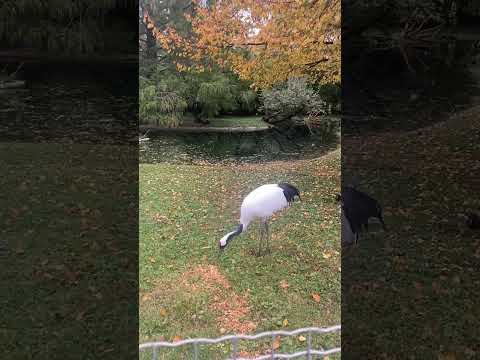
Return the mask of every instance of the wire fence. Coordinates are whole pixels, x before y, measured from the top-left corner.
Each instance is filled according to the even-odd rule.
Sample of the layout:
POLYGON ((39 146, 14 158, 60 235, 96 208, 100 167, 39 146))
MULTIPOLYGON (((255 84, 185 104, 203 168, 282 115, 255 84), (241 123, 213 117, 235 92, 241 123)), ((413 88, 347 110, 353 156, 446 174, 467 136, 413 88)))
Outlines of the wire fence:
POLYGON ((213 339, 203 338, 188 339, 175 342, 167 342, 163 341, 155 342, 151 342, 140 344, 139 350, 144 351, 148 349, 152 349, 152 360, 158 360, 158 350, 163 347, 170 348, 174 348, 187 345, 192 345, 192 360, 199 360, 199 345, 206 344, 216 344, 224 342, 231 342, 231 356, 225 360, 253 360, 276 359, 292 359, 301 357, 305 357, 309 360, 313 359, 313 356, 325 356, 341 352, 340 346, 328 349, 312 349, 312 334, 322 334, 340 332, 342 327, 339 325, 326 328, 311 327, 307 328, 302 328, 291 331, 270 331, 264 332, 254 335, 229 335, 213 339), (271 344, 270 353, 252 358, 243 358, 238 356, 238 344, 239 340, 256 340, 266 337, 271 337, 271 344), (289 354, 275 353, 275 340, 277 336, 294 336, 306 333, 306 348, 305 350, 289 354))

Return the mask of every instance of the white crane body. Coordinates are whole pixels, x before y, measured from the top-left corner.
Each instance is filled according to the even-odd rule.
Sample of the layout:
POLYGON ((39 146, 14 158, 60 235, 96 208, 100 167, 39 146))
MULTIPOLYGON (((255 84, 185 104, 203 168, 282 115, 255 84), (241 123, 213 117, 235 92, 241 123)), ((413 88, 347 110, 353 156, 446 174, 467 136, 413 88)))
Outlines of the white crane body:
POLYGON ((276 184, 268 184, 259 187, 248 194, 242 202, 240 223, 243 225, 243 231, 245 231, 251 221, 256 218, 266 219, 276 212, 288 206, 288 203, 283 193, 283 190, 276 184))
MULTIPOLYGON (((229 241, 246 230, 251 222, 257 218, 261 219, 263 227, 262 231, 266 232, 267 238, 267 246, 268 244, 268 226, 267 224, 268 218, 278 211, 290 205, 294 200, 295 196, 300 197, 298 190, 291 185, 284 183, 278 184, 268 184, 260 186, 248 194, 243 201, 241 207, 240 223, 235 231, 230 232, 221 238, 219 245, 221 250, 227 246, 229 241)), ((262 237, 263 240, 263 232, 262 237)))

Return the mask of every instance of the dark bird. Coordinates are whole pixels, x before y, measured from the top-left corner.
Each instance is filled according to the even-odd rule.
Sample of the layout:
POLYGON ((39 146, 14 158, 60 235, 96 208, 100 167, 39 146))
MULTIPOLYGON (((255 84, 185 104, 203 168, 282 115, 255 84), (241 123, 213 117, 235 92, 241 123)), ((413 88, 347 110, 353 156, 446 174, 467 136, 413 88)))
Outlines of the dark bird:
POLYGON ((342 224, 342 227, 347 227, 341 232, 347 235, 350 231, 353 235, 357 245, 359 236, 363 229, 368 230, 368 220, 371 218, 377 218, 380 222, 384 231, 386 231, 386 227, 383 219, 381 207, 377 200, 376 200, 364 193, 350 186, 347 186, 342 189, 341 195, 336 195, 336 200, 341 203, 342 214, 349 224, 342 224))
POLYGON ((260 218, 261 222, 260 233, 260 239, 258 255, 260 255, 262 247, 264 241, 266 241, 266 248, 269 249, 269 240, 268 219, 277 211, 289 206, 294 201, 297 196, 300 200, 300 195, 298 189, 291 185, 286 183, 280 183, 278 184, 268 184, 260 186, 248 194, 244 199, 241 206, 240 224, 238 225, 237 229, 225 235, 219 242, 219 247, 222 251, 233 238, 246 231, 249 224, 256 218, 260 218))
POLYGON ((466 225, 471 229, 479 229, 480 227, 480 216, 474 213, 471 212, 466 214, 467 219, 466 220, 466 225))

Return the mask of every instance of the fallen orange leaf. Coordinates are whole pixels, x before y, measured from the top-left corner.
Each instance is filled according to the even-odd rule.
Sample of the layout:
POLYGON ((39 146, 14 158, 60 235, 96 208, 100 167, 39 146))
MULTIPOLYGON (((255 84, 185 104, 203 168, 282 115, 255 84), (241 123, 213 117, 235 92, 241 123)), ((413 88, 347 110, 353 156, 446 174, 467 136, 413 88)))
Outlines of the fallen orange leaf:
POLYGON ((180 336, 176 335, 172 340, 173 342, 177 342, 182 340, 182 338, 180 336))
POLYGON ((272 345, 274 350, 278 349, 279 348, 281 344, 280 337, 275 337, 274 342, 273 340, 273 345, 272 345))
POLYGON ((312 293, 312 297, 315 302, 319 303, 321 298, 319 294, 317 293, 312 293))

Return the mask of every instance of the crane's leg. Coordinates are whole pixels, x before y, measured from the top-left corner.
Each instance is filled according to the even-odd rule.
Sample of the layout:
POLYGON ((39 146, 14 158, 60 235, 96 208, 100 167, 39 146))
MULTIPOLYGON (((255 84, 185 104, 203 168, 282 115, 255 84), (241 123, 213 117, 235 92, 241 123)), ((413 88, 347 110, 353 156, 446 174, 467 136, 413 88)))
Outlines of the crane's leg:
POLYGON ((265 229, 263 219, 260 224, 260 231, 259 248, 257 254, 257 256, 260 256, 261 254, 262 247, 264 239, 265 233, 265 229))
POLYGON ((271 249, 270 251, 269 239, 270 241, 270 234, 267 220, 265 220, 265 224, 266 240, 266 252, 270 253, 271 249))

